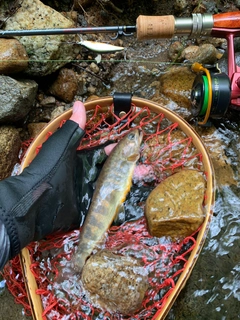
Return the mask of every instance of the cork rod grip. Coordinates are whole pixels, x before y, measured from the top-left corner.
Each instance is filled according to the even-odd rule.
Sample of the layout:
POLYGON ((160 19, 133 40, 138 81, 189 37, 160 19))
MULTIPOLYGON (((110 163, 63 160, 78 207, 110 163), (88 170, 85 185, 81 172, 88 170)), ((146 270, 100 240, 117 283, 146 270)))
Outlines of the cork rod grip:
POLYGON ((137 19, 136 23, 137 27, 137 39, 140 40, 152 39, 165 38, 172 38, 174 34, 175 28, 175 20, 173 15, 163 16, 146 16, 140 15, 137 19))

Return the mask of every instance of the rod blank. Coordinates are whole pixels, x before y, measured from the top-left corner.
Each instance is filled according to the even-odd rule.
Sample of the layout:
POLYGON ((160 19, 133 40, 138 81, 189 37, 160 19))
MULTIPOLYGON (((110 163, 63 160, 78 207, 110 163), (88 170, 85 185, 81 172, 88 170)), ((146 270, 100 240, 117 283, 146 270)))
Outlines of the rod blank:
POLYGON ((52 29, 42 29, 20 30, 0 30, 0 37, 26 36, 50 35, 69 34, 78 34, 99 33, 109 33, 128 34, 136 31, 136 26, 106 26, 104 27, 90 27, 74 28, 56 29, 50 28, 52 29))

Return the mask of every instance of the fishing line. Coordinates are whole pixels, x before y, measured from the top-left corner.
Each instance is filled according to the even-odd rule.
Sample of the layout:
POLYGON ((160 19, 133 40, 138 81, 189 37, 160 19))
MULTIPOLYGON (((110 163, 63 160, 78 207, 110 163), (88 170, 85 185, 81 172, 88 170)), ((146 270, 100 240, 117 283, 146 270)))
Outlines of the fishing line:
MULTIPOLYGON (((119 59, 115 59, 109 58, 111 59, 103 59, 98 63, 104 62, 108 62, 127 63, 143 63, 150 64, 169 65, 188 66, 192 66, 192 63, 180 63, 167 61, 163 61, 159 62, 159 61, 139 60, 135 60, 129 59, 131 60, 119 59)), ((54 62, 52 63, 61 62, 73 63, 82 62, 95 62, 96 64, 96 59, 75 59, 71 60, 65 59, 27 59, 29 60, 16 59, 6 60, 0 59, 0 63, 1 62, 5 63, 10 62, 54 62)))

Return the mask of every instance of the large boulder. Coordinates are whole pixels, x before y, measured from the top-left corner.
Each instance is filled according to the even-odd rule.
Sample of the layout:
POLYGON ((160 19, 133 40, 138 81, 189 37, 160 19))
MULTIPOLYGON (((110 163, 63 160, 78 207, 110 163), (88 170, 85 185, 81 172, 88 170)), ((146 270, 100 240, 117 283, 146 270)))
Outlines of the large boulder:
POLYGON ((37 83, 33 80, 29 80, 21 79, 17 80, 7 76, 2 75, 0 78, 0 123, 10 123, 15 122, 22 119, 27 115, 34 103, 37 92, 38 87, 37 83))
MULTIPOLYGON (((28 69, 26 71, 27 74, 35 76, 44 76, 52 73, 76 57, 79 51, 79 46, 73 45, 72 42, 76 39, 76 35, 55 35, 33 36, 27 36, 17 37, 26 49, 28 55, 30 60, 28 69)), ((36 29, 59 28, 69 28, 74 27, 74 22, 68 19, 58 12, 48 6, 44 5, 40 0, 22 0, 21 5, 14 15, 13 15, 5 22, 5 30, 36 29)))

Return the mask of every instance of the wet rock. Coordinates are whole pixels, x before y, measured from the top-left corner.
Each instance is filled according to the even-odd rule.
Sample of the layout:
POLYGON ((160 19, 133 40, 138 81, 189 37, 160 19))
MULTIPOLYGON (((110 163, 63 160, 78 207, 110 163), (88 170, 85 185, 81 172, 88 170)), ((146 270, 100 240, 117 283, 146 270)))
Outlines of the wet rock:
POLYGON ((188 1, 184 0, 175 0, 174 3, 174 8, 176 11, 180 11, 180 12, 184 10, 188 4, 188 1))
POLYGON ((56 101, 55 97, 49 96, 45 98, 44 98, 40 101, 40 105, 43 107, 51 107, 56 105, 56 101))
POLYGON ((201 172, 194 170, 183 170, 168 177, 155 188, 149 195, 146 202, 145 213, 150 234, 157 237, 168 236, 175 240, 184 238, 190 235, 201 225, 204 220, 203 203, 206 182, 201 172))
POLYGON ((92 256, 87 260, 82 272, 82 282, 84 287, 89 293, 89 297, 93 303, 110 312, 118 312, 122 314, 129 314, 133 313, 140 308, 146 291, 148 287, 147 275, 138 260, 131 257, 116 255, 109 251, 104 250, 92 256))
POLYGON ((93 86, 90 84, 88 88, 88 92, 90 95, 94 95, 96 92, 97 88, 93 86))
POLYGON ((99 68, 96 63, 92 62, 90 65, 90 69, 93 73, 97 74, 99 72, 99 68))
MULTIPOLYGON (((25 48, 30 60, 26 73, 30 75, 39 76, 47 75, 52 73, 64 65, 70 60, 75 58, 79 51, 77 47, 72 44, 67 43, 75 40, 76 36, 74 35, 45 35, 43 36, 26 36, 18 37, 19 40, 25 48)), ((7 19, 5 26, 5 30, 32 29, 61 28, 67 28, 74 27, 74 23, 53 9, 45 5, 40 0, 23 0, 16 13, 7 19)))
POLYGON ((74 71, 70 69, 64 68, 63 67, 60 71, 56 80, 51 86, 49 90, 51 94, 60 99, 66 102, 72 102, 77 92, 78 88, 78 81, 74 71))
POLYGON ((0 126, 0 156, 1 154, 0 161, 0 180, 4 179, 11 175, 11 173, 15 164, 16 164, 18 160, 18 156, 21 145, 21 142, 18 130, 15 128, 11 126, 0 126))
POLYGON ((78 74, 77 78, 78 84, 78 90, 77 94, 80 96, 82 96, 88 92, 87 89, 87 82, 85 77, 80 75, 80 77, 78 74))
POLYGON ((40 123, 29 123, 28 126, 28 131, 31 138, 34 138, 38 136, 38 135, 47 124, 48 123, 42 122, 40 123))
POLYGON ((171 44, 170 44, 168 52, 168 55, 172 62, 173 61, 178 61, 181 55, 183 50, 184 50, 184 48, 183 44, 179 41, 176 41, 171 44))
MULTIPOLYGON (((160 77, 160 92, 172 100, 177 103, 177 105, 186 109, 191 109, 191 103, 190 98, 192 85, 194 80, 196 76, 188 67, 172 67, 170 70, 160 77)), ((154 100, 156 102, 156 96, 154 100)))
POLYGON ((185 60, 190 61, 188 60, 194 59, 194 58, 196 55, 199 49, 199 46, 195 45, 190 45, 192 46, 188 46, 185 48, 184 49, 179 57, 178 61, 181 62, 185 60))
POLYGON ((198 38, 197 40, 196 38, 196 43, 200 46, 204 44, 211 44, 216 48, 222 49, 226 50, 227 48, 227 40, 224 38, 206 38, 208 39, 202 38, 198 38))
POLYGON ((58 107, 54 109, 51 113, 51 120, 57 117, 63 113, 65 111, 64 106, 58 106, 58 107))
POLYGON ((202 64, 215 64, 218 59, 218 53, 216 49, 212 44, 208 43, 207 43, 198 47, 196 46, 190 46, 184 49, 180 58, 180 62, 182 59, 182 61, 186 60, 190 63, 198 62, 202 64))
POLYGON ((0 112, 0 123, 8 122, 15 122, 19 120, 24 118, 28 113, 33 105, 37 92, 38 87, 37 83, 33 80, 16 80, 8 76, 1 75, 0 78, 0 103, 1 107, 0 112))
POLYGON ((28 57, 26 51, 24 47, 18 40, 14 39, 8 39, 0 38, 0 62, 1 60, 0 69, 0 73, 3 74, 8 74, 17 73, 22 71, 26 69, 28 65, 28 57))

